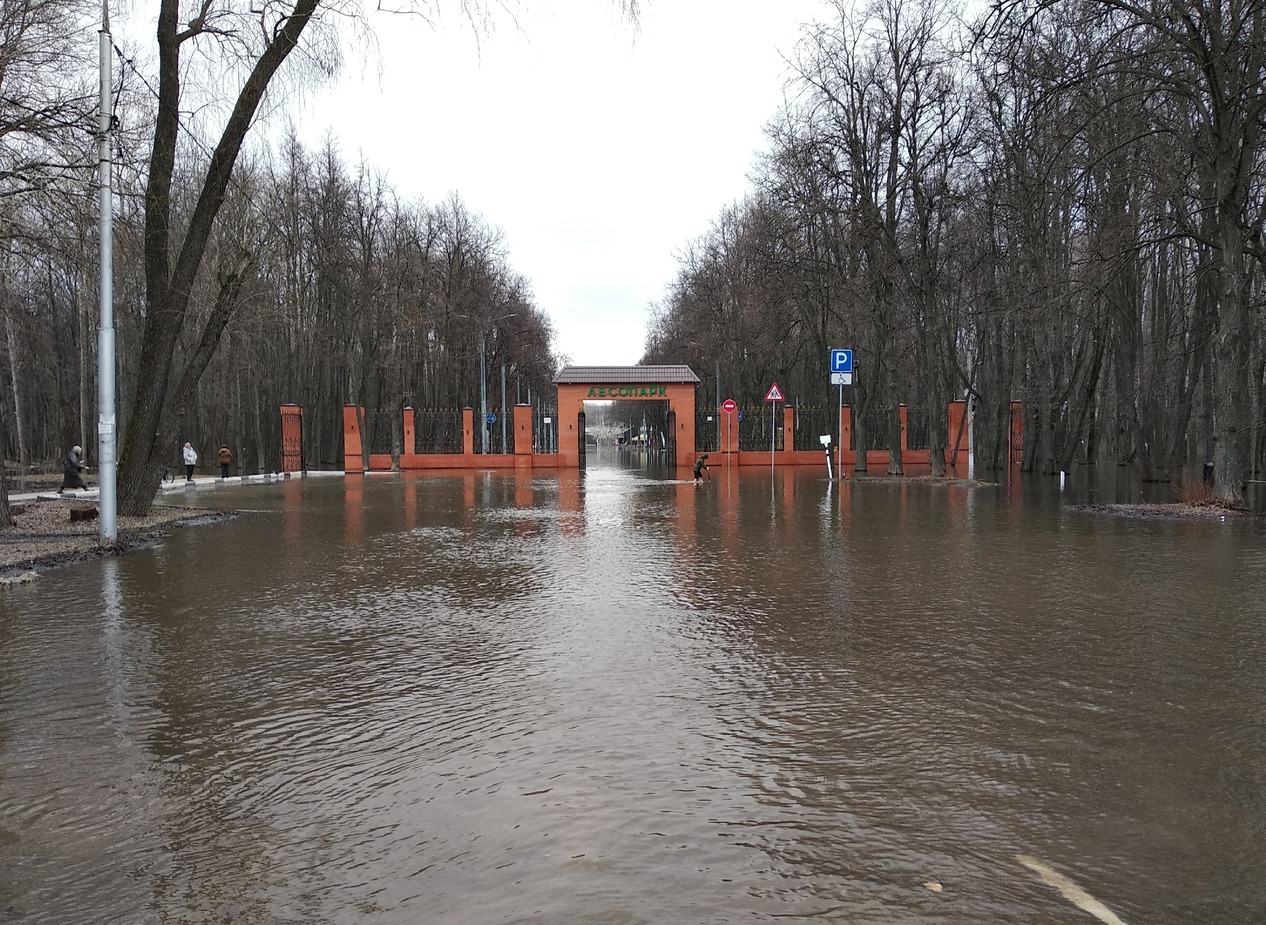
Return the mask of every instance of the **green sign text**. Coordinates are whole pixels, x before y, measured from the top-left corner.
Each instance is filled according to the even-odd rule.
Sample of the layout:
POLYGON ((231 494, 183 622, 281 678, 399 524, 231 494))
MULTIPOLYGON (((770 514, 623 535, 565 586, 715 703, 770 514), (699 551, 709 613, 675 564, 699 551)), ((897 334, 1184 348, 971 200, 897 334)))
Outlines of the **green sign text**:
POLYGON ((666 397, 666 386, 611 385, 606 386, 594 386, 590 388, 586 397, 591 398, 643 398, 666 397))

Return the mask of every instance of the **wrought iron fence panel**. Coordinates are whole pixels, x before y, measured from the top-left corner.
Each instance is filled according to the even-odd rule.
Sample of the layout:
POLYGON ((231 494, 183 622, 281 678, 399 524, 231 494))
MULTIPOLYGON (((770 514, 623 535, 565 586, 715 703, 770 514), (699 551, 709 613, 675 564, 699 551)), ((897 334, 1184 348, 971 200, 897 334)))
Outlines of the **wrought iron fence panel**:
POLYGON ((364 434, 363 438, 368 446, 371 454, 390 454, 392 450, 392 440, 393 418, 399 418, 399 411, 385 411, 366 412, 365 428, 369 432, 364 434))
POLYGON ((889 423, 889 413, 881 410, 867 413, 864 417, 866 447, 858 446, 858 433, 857 428, 853 428, 851 435, 852 450, 857 451, 866 450, 885 451, 889 449, 888 429, 889 423))
POLYGON ((437 409, 415 410, 415 452, 423 454, 438 453, 459 454, 463 451, 462 442, 463 412, 461 408, 453 409, 437 409))
POLYGON ((723 412, 705 409, 696 409, 695 420, 695 446, 697 451, 701 453, 706 452, 711 453, 719 451, 720 445, 718 437, 718 422, 724 427, 723 412))
POLYGON ((796 408, 795 427, 793 445, 794 450, 819 450, 823 449, 820 439, 821 435, 831 435, 834 443, 838 411, 837 407, 808 406, 796 408))
POLYGON ((906 448, 912 450, 925 450, 930 449, 929 418, 929 413, 925 410, 907 409, 907 421, 906 448))
POLYGON ((537 405, 533 411, 533 453, 549 454, 557 452, 557 440, 558 424, 557 409, 553 406, 537 405))
POLYGON ((489 413, 496 417, 490 428, 489 439, 490 453, 513 454, 515 439, 512 413, 507 413, 506 409, 489 406, 489 413))
POLYGON ((773 430, 773 448, 780 451, 783 447, 782 414, 771 415, 770 410, 766 408, 752 413, 743 412, 743 419, 738 423, 739 451, 750 451, 769 450, 771 446, 771 426, 773 430))
POLYGON ((487 453, 492 454, 512 454, 514 450, 514 430, 512 413, 507 415, 503 409, 497 406, 489 405, 482 417, 477 411, 475 415, 474 453, 481 455, 484 451, 484 433, 487 433, 487 453), (489 415, 493 418, 492 423, 488 421, 489 415))

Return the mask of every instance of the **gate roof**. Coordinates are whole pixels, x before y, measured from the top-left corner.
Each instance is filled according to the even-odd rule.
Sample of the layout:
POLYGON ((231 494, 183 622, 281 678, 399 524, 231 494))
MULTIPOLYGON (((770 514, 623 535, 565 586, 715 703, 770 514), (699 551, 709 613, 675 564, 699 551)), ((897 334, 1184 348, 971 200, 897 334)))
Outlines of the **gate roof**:
POLYGON ((562 367, 553 380, 555 384, 655 383, 664 384, 700 383, 700 379, 689 367, 684 365, 660 366, 641 365, 637 366, 569 366, 562 367))

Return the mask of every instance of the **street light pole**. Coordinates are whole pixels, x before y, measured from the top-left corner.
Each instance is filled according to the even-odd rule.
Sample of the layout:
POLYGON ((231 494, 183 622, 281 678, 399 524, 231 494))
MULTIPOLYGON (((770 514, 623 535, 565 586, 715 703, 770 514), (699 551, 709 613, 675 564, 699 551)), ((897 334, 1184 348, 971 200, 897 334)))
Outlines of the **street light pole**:
POLYGON ((112 128, 110 55, 112 47, 107 2, 102 2, 102 25, 99 38, 99 162, 98 166, 100 218, 100 315, 98 331, 98 429, 99 539, 104 545, 117 541, 117 459, 115 372, 115 334, 113 313, 112 232, 112 128))
MULTIPOLYGON (((479 324, 480 414, 479 426, 482 434, 481 443, 482 452, 486 455, 490 452, 490 429, 487 423, 488 410, 487 405, 487 327, 516 316, 516 311, 485 321, 463 314, 455 314, 456 317, 475 322, 479 324)), ((504 415, 505 394, 503 381, 502 414, 504 415)), ((503 446, 506 439, 503 432, 503 446)))
POLYGON ((480 359, 480 426, 482 434, 481 446, 483 454, 487 455, 489 451, 489 431, 487 423, 486 353, 486 334, 481 327, 480 336, 480 349, 479 353, 480 359))

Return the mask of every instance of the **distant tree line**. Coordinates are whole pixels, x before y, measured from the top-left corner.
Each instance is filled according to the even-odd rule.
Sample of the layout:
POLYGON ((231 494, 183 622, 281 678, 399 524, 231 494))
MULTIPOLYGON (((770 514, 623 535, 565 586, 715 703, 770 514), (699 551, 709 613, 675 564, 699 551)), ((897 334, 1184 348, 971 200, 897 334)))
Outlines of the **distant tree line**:
POLYGON ((1214 461, 1219 498, 1239 504, 1248 474, 1266 469, 1266 240, 1266 174, 1261 136, 1266 125, 1266 5, 1254 0, 1091 0, 995 2, 976 22, 963 22, 952 5, 932 0, 881 0, 863 5, 836 1, 833 19, 808 31, 797 52, 789 102, 768 129, 771 145, 746 200, 725 211, 685 252, 678 275, 654 311, 645 361, 689 363, 706 378, 718 369, 726 397, 758 404, 774 379, 795 402, 825 405, 837 400, 826 367, 830 347, 853 347, 858 372, 847 394, 856 428, 876 419, 895 430, 899 402, 927 411, 933 448, 945 447, 945 403, 968 395, 976 402, 978 455, 987 467, 1005 465, 1010 401, 1023 401, 1027 468, 1054 473, 1078 462, 1136 463, 1146 478, 1179 478, 1204 461, 1214 461))
MULTIPOLYGON (((207 256, 218 272, 199 283, 191 297, 195 316, 213 313, 223 282, 241 274, 219 345, 182 416, 179 435, 208 452, 221 442, 245 449, 250 471, 268 471, 279 466, 281 403, 304 406, 305 457, 314 468, 342 466, 342 408, 347 403, 364 405, 369 413, 415 408, 478 407, 481 334, 490 381, 504 363, 511 383, 510 399, 547 395, 555 367, 550 321, 535 305, 528 281, 512 270, 500 233, 455 197, 437 204, 404 201, 367 166, 349 167, 331 142, 314 152, 291 140, 278 152, 240 164, 207 256)), ((97 279, 96 218, 90 191, 85 187, 56 223, 30 211, 30 196, 6 217, 3 289, 5 457, 27 463, 57 458, 74 442, 95 451, 97 279), (14 219, 26 221, 29 234, 12 234, 14 219)), ((115 222, 116 326, 120 407, 126 411, 137 388, 139 341, 143 320, 142 231, 133 210, 115 222)), ((182 357, 198 349, 193 327, 175 345, 182 357)), ((168 448, 176 463, 180 441, 168 448)))
MULTIPOLYGON (((536 306, 529 282, 513 269, 500 231, 453 196, 438 204, 407 200, 366 164, 348 164, 332 139, 314 150, 289 137, 272 149, 260 144, 237 160, 213 217, 207 217, 200 171, 215 172, 215 133, 185 108, 174 109, 176 138, 163 136, 161 92, 152 78, 116 61, 117 152, 113 269, 121 435, 149 392, 157 405, 151 425, 158 463, 177 464, 182 441, 191 440, 208 460, 221 441, 235 448, 246 471, 269 471, 280 465, 280 404, 304 406, 304 456, 312 468, 342 466, 342 408, 354 403, 397 422, 391 448, 400 451, 399 412, 404 407, 455 408, 478 405, 481 347, 491 383, 505 368, 512 401, 547 395, 556 366, 550 321, 536 306), (196 226, 206 235, 201 258, 186 255, 196 226), (171 387, 153 389, 157 377, 171 377, 171 387)), ((25 467, 55 461, 75 443, 96 452, 96 333, 99 314, 98 215, 95 181, 95 23, 83 20, 84 6, 70 0, 15 0, 0 9, 0 323, 2 331, 0 421, 4 458, 25 467)), ((142 460, 133 475, 142 509, 152 497, 150 463, 142 460)), ((229 44, 226 18, 214 23, 220 42, 229 44)))

